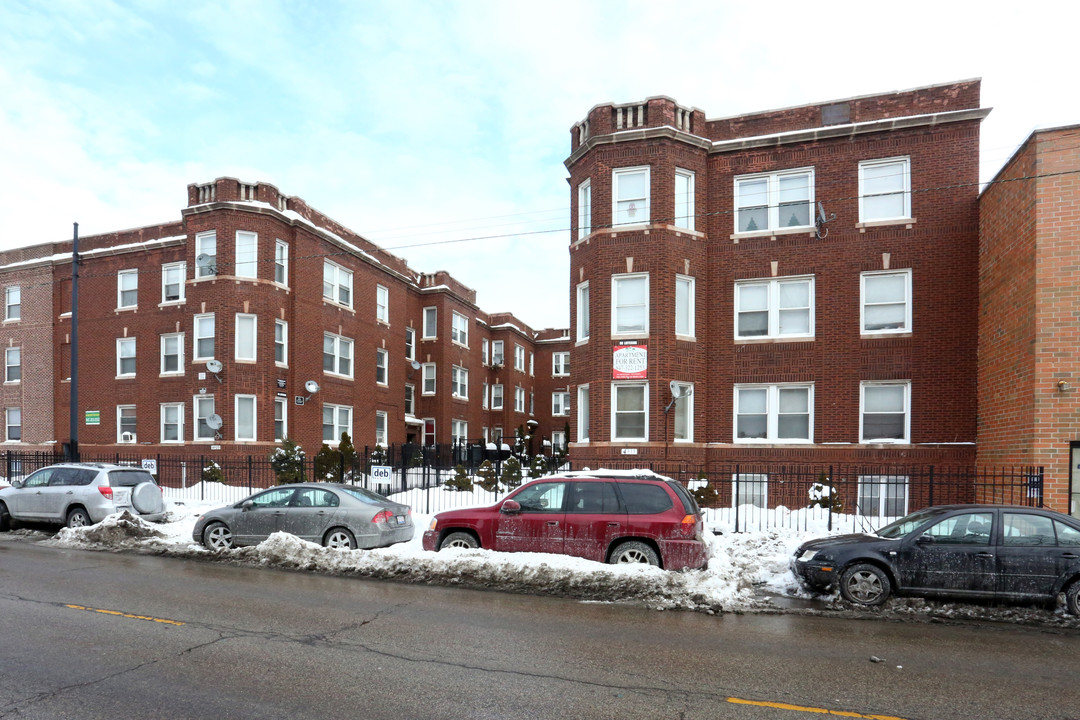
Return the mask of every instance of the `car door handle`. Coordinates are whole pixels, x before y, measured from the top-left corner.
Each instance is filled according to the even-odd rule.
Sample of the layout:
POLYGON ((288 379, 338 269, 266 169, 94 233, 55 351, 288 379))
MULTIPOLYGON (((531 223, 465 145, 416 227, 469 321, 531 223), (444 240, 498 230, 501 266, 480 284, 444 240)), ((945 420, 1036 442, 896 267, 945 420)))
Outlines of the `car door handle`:
POLYGON ((616 528, 620 527, 620 523, 616 522, 611 522, 607 523, 608 528, 609 527, 616 528))
POLYGON ((976 557, 986 559, 991 559, 995 556, 991 553, 987 552, 981 552, 976 554, 976 557))
POLYGON ((1073 560, 1071 559, 1076 559, 1080 558, 1080 556, 1075 553, 1069 552, 1067 552, 1062 555, 1063 558, 1073 560))
POLYGON ((548 521, 547 524, 548 526, 552 526, 553 527, 558 525, 560 523, 557 521, 548 521))

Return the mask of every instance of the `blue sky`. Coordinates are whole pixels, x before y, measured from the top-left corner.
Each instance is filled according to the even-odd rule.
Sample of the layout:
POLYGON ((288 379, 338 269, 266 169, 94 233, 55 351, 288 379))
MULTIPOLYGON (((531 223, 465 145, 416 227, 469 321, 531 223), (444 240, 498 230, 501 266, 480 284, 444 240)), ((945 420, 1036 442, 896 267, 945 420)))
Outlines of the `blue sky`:
POLYGON ((984 106, 995 108, 982 128, 982 177, 988 180, 1034 127, 1080 123, 1074 88, 1076 3, 1029 2, 1006 10, 914 1, 896 7, 858 3, 598 2, 292 2, 273 0, 230 2, 1 0, 0 16, 0 249, 66 239, 75 220, 84 235, 178 219, 188 184, 226 175, 271 183, 407 259, 418 272, 445 269, 476 291, 485 311, 511 311, 535 327, 567 327, 569 298, 569 193, 563 161, 569 152, 570 128, 596 104, 667 95, 711 118, 982 76, 984 106))

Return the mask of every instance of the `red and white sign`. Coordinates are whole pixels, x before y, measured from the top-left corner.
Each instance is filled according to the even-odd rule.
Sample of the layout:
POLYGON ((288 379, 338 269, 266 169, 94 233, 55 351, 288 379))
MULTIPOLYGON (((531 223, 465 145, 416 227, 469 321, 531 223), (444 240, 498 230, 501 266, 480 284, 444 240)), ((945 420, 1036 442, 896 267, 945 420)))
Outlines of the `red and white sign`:
POLYGON ((616 380, 635 379, 647 379, 647 347, 643 345, 622 345, 614 348, 613 355, 613 373, 612 378, 616 380))

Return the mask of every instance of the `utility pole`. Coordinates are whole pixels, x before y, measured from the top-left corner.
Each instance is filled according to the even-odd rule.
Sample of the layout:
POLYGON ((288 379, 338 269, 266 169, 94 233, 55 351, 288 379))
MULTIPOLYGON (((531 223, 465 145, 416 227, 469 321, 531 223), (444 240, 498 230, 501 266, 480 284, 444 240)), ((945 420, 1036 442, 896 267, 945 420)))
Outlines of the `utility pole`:
POLYGON ((70 426, 70 439, 67 455, 70 461, 79 461, 78 438, 78 301, 78 268, 79 264, 78 241, 78 222, 74 223, 72 258, 72 296, 71 313, 72 321, 71 344, 71 367, 69 412, 70 426))

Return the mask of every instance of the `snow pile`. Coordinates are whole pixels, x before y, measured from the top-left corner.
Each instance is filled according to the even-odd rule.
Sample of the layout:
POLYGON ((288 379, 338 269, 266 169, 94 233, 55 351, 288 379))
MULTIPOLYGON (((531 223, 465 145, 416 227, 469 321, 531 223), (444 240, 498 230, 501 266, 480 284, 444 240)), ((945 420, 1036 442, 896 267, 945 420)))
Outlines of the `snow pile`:
POLYGON ((108 516, 101 522, 91 526, 76 528, 63 528, 53 540, 53 544, 94 549, 100 548, 119 549, 136 547, 149 539, 162 539, 166 536, 153 525, 125 511, 121 513, 108 516))

